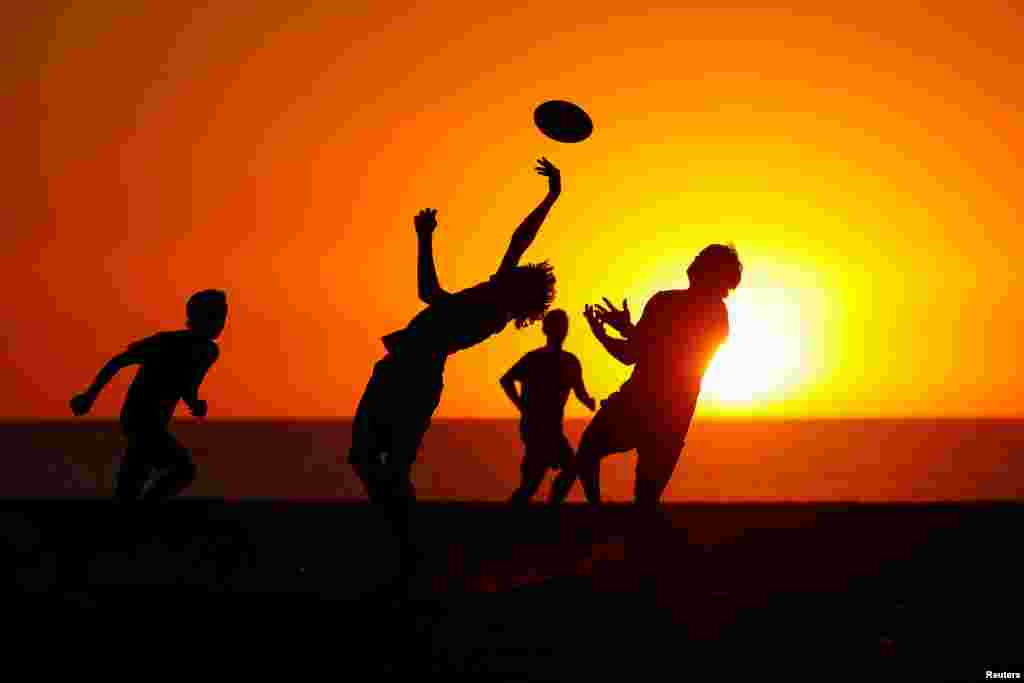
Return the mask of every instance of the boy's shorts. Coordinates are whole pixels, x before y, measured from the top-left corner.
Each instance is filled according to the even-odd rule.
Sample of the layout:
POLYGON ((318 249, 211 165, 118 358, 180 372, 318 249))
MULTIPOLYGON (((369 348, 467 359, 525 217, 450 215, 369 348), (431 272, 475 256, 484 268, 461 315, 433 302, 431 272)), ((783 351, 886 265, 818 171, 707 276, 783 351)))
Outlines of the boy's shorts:
POLYGON ((156 469, 165 469, 178 466, 192 465, 192 461, 190 451, 180 444, 166 428, 155 427, 151 429, 125 429, 125 436, 128 442, 122 466, 126 464, 137 467, 144 466, 156 469))
POLYGON ((561 423, 535 425, 523 420, 520 425, 520 434, 524 444, 525 452, 522 467, 524 471, 528 469, 563 469, 571 466, 575 455, 573 448, 564 433, 561 423))
POLYGON ((633 450, 655 453, 682 452, 697 401, 684 402, 673 409, 666 410, 666 403, 640 400, 623 392, 616 392, 603 401, 595 416, 585 430, 581 442, 581 450, 585 443, 589 451, 599 453, 618 453, 633 450))
POLYGON ((371 467, 376 464, 386 464, 392 467, 410 467, 415 459, 425 433, 430 425, 432 416, 440 401, 443 386, 442 373, 431 368, 426 371, 420 364, 403 362, 391 356, 387 356, 376 364, 371 377, 360 401, 353 422, 348 462, 359 467, 371 467), (398 458, 398 462, 383 462, 382 458, 398 458))

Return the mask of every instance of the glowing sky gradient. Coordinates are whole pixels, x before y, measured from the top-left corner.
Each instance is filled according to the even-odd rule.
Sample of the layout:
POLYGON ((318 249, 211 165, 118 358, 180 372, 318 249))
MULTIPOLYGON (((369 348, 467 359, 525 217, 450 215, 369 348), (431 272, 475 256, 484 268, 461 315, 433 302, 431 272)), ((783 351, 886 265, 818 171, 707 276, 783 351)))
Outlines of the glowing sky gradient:
MULTIPOLYGON (((515 225, 541 198, 546 188, 531 166, 543 154, 562 168, 565 191, 525 260, 551 259, 559 279, 557 304, 572 314, 567 348, 580 355, 589 389, 604 398, 629 374, 592 340, 580 313, 588 302, 628 297, 636 314, 657 289, 686 286, 685 265, 707 243, 734 241, 745 264, 744 281, 733 302, 737 352, 753 385, 721 384, 697 415, 1021 415, 1021 253, 1022 21, 1011 3, 805 5, 786 9, 645 7, 622 2, 526 2, 502 9, 491 3, 310 3, 213 3, 212 7, 100 1, 22 11, 4 79, 12 93, 7 246, 0 260, 8 285, 0 417, 64 417, 71 393, 84 389, 104 360, 135 338, 182 324, 187 294, 207 286, 227 289, 231 308, 220 359, 203 388, 213 417, 351 415, 386 335, 417 313, 413 216, 421 207, 438 207, 437 257, 441 283, 451 290, 471 285, 493 273, 515 225), (549 141, 532 126, 532 109, 546 99, 571 99, 586 108, 596 124, 592 139, 574 146, 549 141)), ((496 380, 520 355, 542 343, 539 328, 511 329, 450 361, 439 416, 513 416, 496 380)), ((98 416, 116 415, 130 372, 111 384, 94 409, 98 416)), ((570 417, 586 412, 570 402, 570 417)))

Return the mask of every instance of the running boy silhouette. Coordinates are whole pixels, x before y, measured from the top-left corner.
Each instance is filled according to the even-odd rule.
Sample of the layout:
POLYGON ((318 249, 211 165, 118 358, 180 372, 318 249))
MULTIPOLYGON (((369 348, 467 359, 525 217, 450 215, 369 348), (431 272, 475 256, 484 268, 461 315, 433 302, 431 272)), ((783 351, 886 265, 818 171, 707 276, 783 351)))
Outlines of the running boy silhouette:
MULTIPOLYGON (((660 500, 677 464, 697 403, 705 370, 729 332, 728 312, 723 300, 739 285, 743 268, 734 247, 714 243, 701 251, 687 269, 691 287, 685 290, 669 290, 656 293, 648 302, 638 323, 633 325, 626 301, 620 311, 606 299, 607 308, 587 306, 584 314, 596 338, 614 358, 635 368, 626 383, 605 401, 581 437, 575 467, 589 502, 600 503, 599 471, 601 459, 610 454, 637 449, 634 501, 641 507, 653 508, 660 500), (616 330, 623 338, 614 338, 605 331, 606 324, 616 330)), ((572 477, 564 477, 552 495, 554 500, 563 500, 572 484, 572 477)))
POLYGON ((437 225, 435 209, 423 209, 414 219, 418 240, 418 287, 420 299, 427 305, 405 328, 382 337, 387 354, 377 362, 356 411, 348 460, 366 487, 370 501, 385 508, 400 541, 400 578, 409 578, 415 558, 409 527, 409 515, 416 498, 410 471, 442 394, 444 368, 449 355, 474 346, 503 330, 512 320, 519 329, 541 319, 553 300, 555 280, 551 267, 546 263, 519 265, 520 258, 534 240, 549 211, 561 192, 560 170, 543 157, 535 170, 548 179, 548 192, 539 205, 517 227, 497 271, 486 281, 453 294, 441 288, 433 259, 432 238, 437 225))
POLYGON ((91 386, 83 393, 71 398, 71 411, 78 416, 88 413, 100 392, 119 370, 131 365, 140 367, 128 391, 120 416, 121 427, 127 440, 127 448, 115 482, 115 498, 123 501, 164 499, 183 492, 193 481, 197 473, 189 452, 167 430, 179 400, 183 400, 193 415, 203 418, 207 412, 207 403, 198 397, 198 390, 208 370, 218 358, 219 350, 214 341, 224 328, 227 312, 226 294, 218 290, 204 290, 193 295, 186 304, 187 329, 156 334, 136 342, 106 363, 91 386))
POLYGON ((574 452, 563 430, 564 408, 571 390, 581 402, 591 410, 595 410, 595 401, 588 393, 583 382, 581 364, 576 356, 562 349, 568 331, 568 316, 564 310, 559 309, 548 312, 543 322, 543 331, 547 338, 546 346, 525 354, 499 381, 511 401, 521 411, 520 432, 525 450, 521 468, 522 482, 510 499, 510 503, 520 505, 528 503, 537 490, 549 468, 568 473, 572 471, 574 452), (522 393, 517 392, 516 382, 522 384, 522 393))

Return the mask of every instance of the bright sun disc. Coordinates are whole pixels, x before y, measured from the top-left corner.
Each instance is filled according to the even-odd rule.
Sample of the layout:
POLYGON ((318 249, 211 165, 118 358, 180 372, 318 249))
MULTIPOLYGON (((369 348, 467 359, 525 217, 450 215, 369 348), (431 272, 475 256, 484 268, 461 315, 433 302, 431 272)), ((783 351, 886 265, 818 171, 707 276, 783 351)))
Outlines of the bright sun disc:
POLYGON ((728 340, 721 346, 708 368, 702 384, 702 396, 711 402, 746 403, 777 398, 799 381, 801 369, 801 327, 800 310, 792 295, 785 290, 767 289, 739 289, 725 301, 729 310, 730 332, 728 340))

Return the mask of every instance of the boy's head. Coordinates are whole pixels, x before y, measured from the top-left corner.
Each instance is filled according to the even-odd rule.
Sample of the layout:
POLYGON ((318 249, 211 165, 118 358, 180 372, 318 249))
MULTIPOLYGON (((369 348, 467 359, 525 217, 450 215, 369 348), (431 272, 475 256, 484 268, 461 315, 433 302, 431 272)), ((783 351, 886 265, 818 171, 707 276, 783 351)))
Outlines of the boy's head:
POLYGON ((223 291, 210 289, 198 292, 190 297, 186 306, 187 324, 190 329, 198 333, 213 339, 217 338, 223 330, 226 319, 227 311, 226 295, 223 291))
POLYGON ((553 301, 555 293, 555 277, 551 265, 546 262, 515 267, 493 280, 500 301, 499 305, 504 306, 509 317, 514 319, 517 328, 522 328, 542 319, 553 301))
POLYGON ((723 299, 740 284, 743 269, 734 245, 712 244, 701 251, 690 265, 687 270, 691 288, 701 290, 716 295, 723 299))
POLYGON ((560 346, 564 341, 567 335, 569 322, 567 313, 562 308, 549 311, 543 320, 542 329, 551 344, 560 346))

